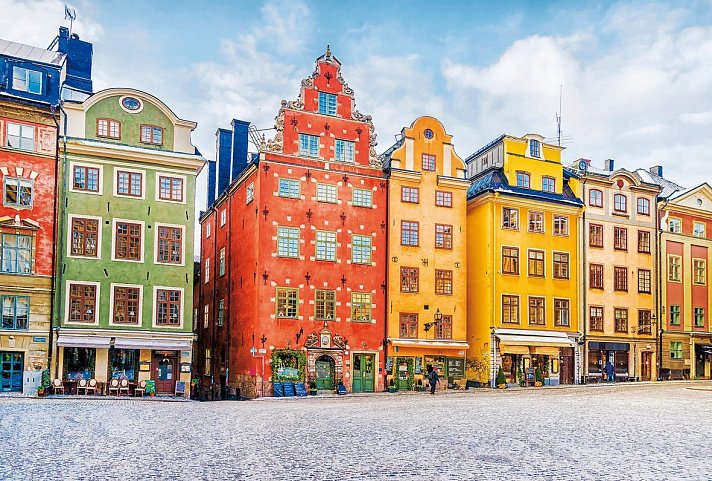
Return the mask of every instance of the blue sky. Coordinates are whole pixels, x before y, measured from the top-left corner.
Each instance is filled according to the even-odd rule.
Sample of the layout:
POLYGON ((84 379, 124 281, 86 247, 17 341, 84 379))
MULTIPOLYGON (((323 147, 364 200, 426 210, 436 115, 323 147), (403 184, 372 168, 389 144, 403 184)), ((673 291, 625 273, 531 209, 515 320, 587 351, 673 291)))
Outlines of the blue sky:
MULTIPOLYGON (((180 117, 200 122, 193 141, 206 157, 214 157, 214 131, 236 117, 253 122, 258 128, 271 127, 281 99, 295 99, 301 79, 312 73, 315 58, 322 54, 327 43, 343 65, 343 76, 356 93, 357 109, 373 116, 381 153, 394 141, 394 135, 420 115, 435 115, 454 136, 455 149, 464 157, 502 133, 521 135, 532 131, 553 139, 560 84, 563 85, 563 130, 566 162, 585 156, 601 167, 605 158, 616 158, 616 166, 632 168, 663 164, 666 176, 688 187, 710 178, 708 165, 712 151, 712 1, 686 2, 445 2, 406 1, 316 2, 214 2, 164 1, 148 2, 79 0, 72 4, 79 14, 74 31, 94 43, 96 89, 125 86, 145 90, 164 100, 180 117)), ((64 21, 62 0, 0 0, 0 37, 40 46, 46 46, 64 21)))

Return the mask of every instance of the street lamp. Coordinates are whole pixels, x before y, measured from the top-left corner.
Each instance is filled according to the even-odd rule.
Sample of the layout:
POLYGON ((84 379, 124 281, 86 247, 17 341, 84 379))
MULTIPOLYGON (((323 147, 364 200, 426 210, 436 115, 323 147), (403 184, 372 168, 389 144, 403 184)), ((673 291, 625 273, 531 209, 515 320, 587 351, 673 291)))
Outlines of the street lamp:
POLYGON ((427 332, 434 326, 436 326, 441 323, 443 318, 443 314, 441 312, 438 307, 434 315, 434 322, 428 322, 424 324, 424 329, 426 333, 426 340, 427 338, 427 332))

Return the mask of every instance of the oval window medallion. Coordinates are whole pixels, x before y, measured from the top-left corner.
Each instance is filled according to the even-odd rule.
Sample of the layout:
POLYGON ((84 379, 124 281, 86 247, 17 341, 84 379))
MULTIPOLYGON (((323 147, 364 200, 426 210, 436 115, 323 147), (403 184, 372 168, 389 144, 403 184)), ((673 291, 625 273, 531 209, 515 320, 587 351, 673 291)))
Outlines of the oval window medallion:
POLYGON ((120 100, 120 104, 123 110, 130 113, 137 113, 141 111, 143 107, 143 104, 141 100, 135 97, 129 96, 123 96, 120 100))
POLYGON ((424 137, 427 139, 432 139, 433 137, 433 131, 430 129, 425 129, 424 133, 424 137))

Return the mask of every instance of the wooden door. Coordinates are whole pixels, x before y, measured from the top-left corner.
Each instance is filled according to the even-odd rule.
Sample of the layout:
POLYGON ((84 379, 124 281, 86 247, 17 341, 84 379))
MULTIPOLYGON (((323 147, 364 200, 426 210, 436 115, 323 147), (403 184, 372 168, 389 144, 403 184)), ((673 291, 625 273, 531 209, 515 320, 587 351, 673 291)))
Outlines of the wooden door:
POLYGON ((353 392, 373 392, 374 390, 375 377, 374 366, 374 355, 366 354, 354 354, 352 385, 353 392))
POLYGON ((155 374, 156 394, 174 394, 176 377, 178 375, 176 362, 176 358, 172 356, 158 356, 154 358, 155 374))
POLYGON ((652 357, 652 352, 641 352, 641 381, 651 381, 652 357))
POLYGON ((22 392, 23 388, 23 374, 24 354, 22 353, 10 352, 2 352, 0 355, 0 392, 22 392))
POLYGON ((562 348, 560 358, 560 384, 574 384, 574 363, 573 348, 562 348))
POLYGON ((315 361, 316 379, 317 389, 322 390, 334 390, 334 361, 328 356, 322 356, 315 361))

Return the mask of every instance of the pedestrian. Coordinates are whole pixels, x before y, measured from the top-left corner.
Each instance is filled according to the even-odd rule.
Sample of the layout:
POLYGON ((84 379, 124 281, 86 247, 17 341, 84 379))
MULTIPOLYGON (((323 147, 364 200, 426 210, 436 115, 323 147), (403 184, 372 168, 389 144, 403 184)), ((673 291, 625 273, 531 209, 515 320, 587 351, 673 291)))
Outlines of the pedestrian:
POLYGON ((607 361, 604 369, 607 376, 607 381, 610 382, 615 382, 615 372, 613 364, 609 361, 607 361))
POLYGON ((439 376, 436 369, 429 365, 427 369, 428 373, 428 377, 430 386, 430 395, 434 395, 437 383, 438 385, 439 383, 439 376))

